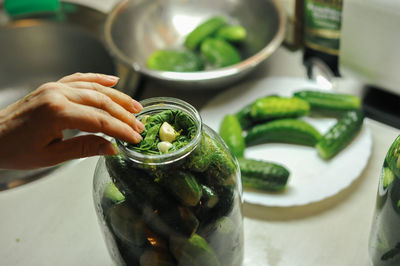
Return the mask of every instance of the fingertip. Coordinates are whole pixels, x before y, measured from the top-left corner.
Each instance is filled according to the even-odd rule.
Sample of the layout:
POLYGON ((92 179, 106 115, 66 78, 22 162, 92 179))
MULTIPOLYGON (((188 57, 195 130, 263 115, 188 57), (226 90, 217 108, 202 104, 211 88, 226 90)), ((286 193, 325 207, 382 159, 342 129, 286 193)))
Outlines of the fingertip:
POLYGON ((140 143, 143 139, 141 135, 133 127, 129 126, 127 126, 125 132, 120 132, 124 135, 117 136, 113 136, 130 143, 131 143, 135 144, 140 143))
POLYGON ((118 82, 120 78, 116 76, 112 75, 100 74, 95 74, 97 78, 90 82, 94 82, 102 85, 106 87, 111 87, 115 86, 118 82))
POLYGON ((134 100, 133 101, 133 111, 136 113, 138 113, 142 111, 143 107, 138 101, 134 100))
POLYGON ((133 139, 134 137, 134 142, 135 144, 141 142, 143 139, 141 135, 135 131, 134 130, 133 139))
POLYGON ((136 119, 136 127, 138 132, 141 133, 144 131, 145 127, 144 125, 140 120, 136 119))
POLYGON ((106 81, 107 81, 111 83, 116 84, 118 82, 120 78, 116 76, 112 75, 102 75, 106 81))
POLYGON ((99 155, 114 155, 118 153, 118 152, 112 143, 108 142, 104 143, 99 146, 99 155))

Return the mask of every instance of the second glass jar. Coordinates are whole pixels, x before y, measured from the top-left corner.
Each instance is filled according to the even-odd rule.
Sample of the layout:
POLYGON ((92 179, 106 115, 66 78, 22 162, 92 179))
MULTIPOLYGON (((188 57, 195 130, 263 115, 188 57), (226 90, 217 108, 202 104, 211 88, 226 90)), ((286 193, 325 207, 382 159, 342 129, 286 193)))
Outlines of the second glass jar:
POLYGON ((400 265, 400 180, 400 136, 398 136, 389 149, 386 155, 380 175, 375 211, 369 243, 369 249, 371 261, 374 266, 396 266, 400 265))

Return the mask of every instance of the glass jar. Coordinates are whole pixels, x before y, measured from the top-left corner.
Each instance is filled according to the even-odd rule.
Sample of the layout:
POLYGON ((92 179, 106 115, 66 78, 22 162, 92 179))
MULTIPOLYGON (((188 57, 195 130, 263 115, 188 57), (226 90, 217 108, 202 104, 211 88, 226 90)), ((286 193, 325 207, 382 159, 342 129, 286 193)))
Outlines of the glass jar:
POLYGON ((398 136, 389 149, 385 158, 381 172, 380 177, 375 211, 369 243, 370 258, 374 266, 396 266, 400 265, 400 136, 398 136))
POLYGON ((219 136, 202 122, 199 114, 194 107, 183 101, 172 98, 151 98, 141 102, 144 108, 137 118, 141 119, 148 115, 153 115, 166 110, 181 110, 192 119, 196 127, 194 136, 189 143, 173 152, 164 154, 146 155, 129 148, 127 144, 117 139, 114 144, 119 148, 119 155, 101 157, 96 166, 93 183, 94 187, 93 194, 96 210, 108 249, 114 261, 118 265, 241 265, 243 258, 243 236, 242 193, 238 163, 219 136))

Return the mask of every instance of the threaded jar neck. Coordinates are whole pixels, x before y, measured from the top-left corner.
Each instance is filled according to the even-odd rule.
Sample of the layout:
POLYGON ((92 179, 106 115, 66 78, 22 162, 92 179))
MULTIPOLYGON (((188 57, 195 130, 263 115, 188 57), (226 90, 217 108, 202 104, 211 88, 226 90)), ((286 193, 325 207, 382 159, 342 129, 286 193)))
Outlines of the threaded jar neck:
POLYGON ((179 110, 183 112, 191 118, 195 124, 197 129, 194 136, 190 142, 178 150, 165 154, 153 155, 143 154, 134 150, 130 149, 126 146, 126 143, 116 138, 116 142, 119 149, 128 159, 137 164, 158 165, 166 165, 180 160, 188 155, 196 148, 200 141, 202 132, 202 121, 199 113, 193 106, 186 102, 176 98, 168 97, 154 97, 152 98, 146 99, 140 102, 143 107, 142 111, 135 116, 140 120, 144 115, 153 115, 168 110, 179 110))

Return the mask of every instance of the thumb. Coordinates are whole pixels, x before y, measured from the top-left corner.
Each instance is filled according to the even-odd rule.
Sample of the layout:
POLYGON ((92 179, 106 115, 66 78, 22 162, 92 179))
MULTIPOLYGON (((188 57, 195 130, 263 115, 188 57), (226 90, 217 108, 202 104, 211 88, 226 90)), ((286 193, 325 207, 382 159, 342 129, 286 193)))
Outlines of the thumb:
POLYGON ((74 159, 87 157, 99 155, 113 155, 117 153, 117 151, 114 147, 112 143, 105 139, 99 136, 93 135, 84 135, 75 137, 52 144, 48 148, 48 152, 52 161, 55 164, 69 160, 74 159))

